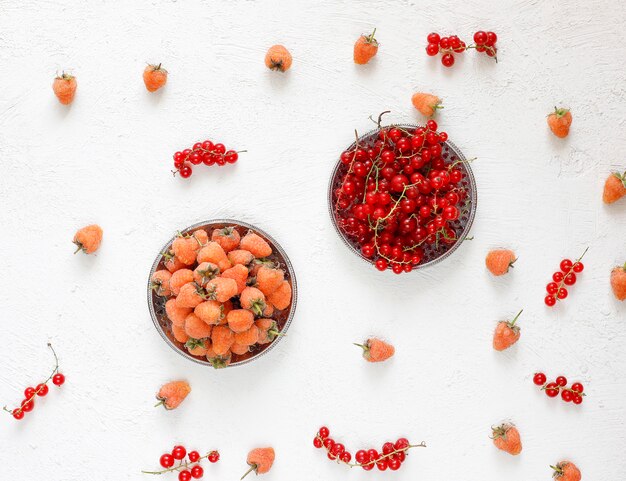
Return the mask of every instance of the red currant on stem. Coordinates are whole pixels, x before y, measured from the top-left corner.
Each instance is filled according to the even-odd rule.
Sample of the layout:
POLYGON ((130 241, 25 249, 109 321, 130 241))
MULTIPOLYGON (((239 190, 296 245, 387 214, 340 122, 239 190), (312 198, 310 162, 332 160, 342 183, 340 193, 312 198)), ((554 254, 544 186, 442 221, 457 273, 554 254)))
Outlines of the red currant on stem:
POLYGON ((172 456, 177 460, 181 460, 187 455, 186 450, 184 446, 178 445, 173 448, 172 452, 172 456))
POLYGON ((203 468, 199 465, 196 465, 192 467, 190 472, 192 477, 196 479, 202 478, 204 472, 203 468))
POLYGON ((188 457, 190 462, 196 462, 199 460, 200 456, 198 452, 199 451, 191 451, 188 453, 188 457))
POLYGON ((180 471, 178 477, 179 481, 190 481, 192 476, 191 477, 191 472, 187 470, 182 470, 184 471, 180 471))
POLYGON ((540 372, 538 373, 536 373, 533 378, 533 381, 535 385, 543 386, 545 384, 546 380, 546 376, 544 373, 540 372))
POLYGON ((173 466, 175 461, 174 457, 169 453, 164 453, 160 458, 160 465, 165 468, 169 468, 173 466))
POLYGON ((208 458, 209 462, 214 463, 218 462, 220 458, 219 452, 217 451, 213 451, 209 453, 208 458))

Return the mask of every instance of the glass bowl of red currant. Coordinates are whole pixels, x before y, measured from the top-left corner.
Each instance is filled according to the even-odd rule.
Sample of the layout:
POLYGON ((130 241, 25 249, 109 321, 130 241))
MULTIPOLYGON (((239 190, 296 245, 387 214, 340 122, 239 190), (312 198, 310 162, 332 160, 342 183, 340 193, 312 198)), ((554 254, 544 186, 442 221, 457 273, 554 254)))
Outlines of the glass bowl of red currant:
POLYGON ((342 153, 333 170, 328 189, 328 203, 331 220, 340 238, 351 251, 381 271, 390 269, 397 274, 408 272, 440 262, 452 254, 467 237, 474 220, 477 202, 477 189, 470 162, 448 138, 447 133, 438 131, 438 124, 430 119, 424 126, 401 124, 382 126, 359 137, 342 153))
MULTIPOLYGON (((197 223, 181 230, 164 245, 157 255, 150 270, 147 289, 148 306, 153 323, 161 337, 172 349, 185 358, 200 364, 217 368, 237 366, 252 362, 270 351, 284 336, 292 322, 295 314, 298 294, 294 269, 284 249, 268 234, 257 227, 242 221, 229 219, 217 219, 197 223), (166 303, 175 297, 167 286, 163 289, 156 272, 165 273, 166 282, 169 277, 166 273, 171 269, 174 273, 182 269, 193 271, 198 266, 197 262, 186 266, 171 266, 177 262, 172 254, 172 245, 175 240, 181 238, 197 238, 200 245, 212 240, 214 231, 219 231, 231 237, 233 230, 237 245, 248 233, 254 233, 269 245, 272 253, 262 258, 255 258, 246 265, 249 271, 245 282, 252 285, 259 268, 266 267, 282 272, 282 283, 287 283, 289 296, 282 290, 283 303, 281 310, 272 306, 271 313, 263 308, 263 312, 255 313, 255 324, 259 326, 259 341, 250 344, 245 352, 230 352, 225 355, 216 355, 206 348, 212 341, 211 337, 203 338, 192 338, 187 331, 186 321, 177 329, 168 315, 166 303), (201 239, 194 234, 200 229, 205 232, 207 239, 201 239)), ((222 314, 213 327, 220 325, 228 326, 226 316, 228 311, 242 308, 239 293, 222 303, 222 314)), ((208 285, 203 288, 204 274, 197 289, 201 296, 210 294, 208 285)), ((222 276, 212 271, 207 279, 222 276)), ((240 262, 233 259, 233 266, 240 262)), ((233 249, 243 249, 243 247, 233 247, 233 249)), ((187 309, 193 313, 196 309, 187 309)), ((194 276, 194 283, 198 282, 194 276)))

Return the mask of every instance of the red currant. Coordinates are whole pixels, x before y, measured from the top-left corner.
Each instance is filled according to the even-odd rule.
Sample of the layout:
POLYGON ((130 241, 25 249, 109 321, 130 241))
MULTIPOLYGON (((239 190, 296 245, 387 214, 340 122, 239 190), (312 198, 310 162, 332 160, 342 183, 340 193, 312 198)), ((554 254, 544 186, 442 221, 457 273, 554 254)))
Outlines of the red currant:
POLYGON ((557 384, 553 382, 546 385, 545 392, 547 396, 552 397, 556 397, 558 394, 560 389, 559 388, 557 384))
POLYGON ((534 375, 533 380, 534 384, 541 386, 545 384, 546 380, 546 375, 543 373, 539 372, 534 375))
POLYGON ((567 402, 571 402, 573 397, 573 394, 568 390, 562 390, 561 393, 561 397, 563 401, 567 402))
POLYGON ((442 55, 441 60, 442 64, 446 67, 450 67, 454 64, 455 60, 453 55, 449 53, 442 55))
POLYGON ((395 449, 397 450, 401 450, 409 447, 410 443, 409 443, 408 439, 404 438, 399 438, 394 445, 395 449))
POLYGON ((487 33, 483 31, 477 31, 474 35, 474 42, 478 45, 484 45, 487 40, 487 33))
POLYGON ((552 277, 554 282, 557 283, 558 283, 562 282, 564 278, 564 274, 562 272, 558 271, 559 272, 555 272, 552 277))
POLYGON ((571 387, 572 391, 579 393, 581 393, 584 391, 584 387, 583 386, 580 382, 574 382, 571 387))
POLYGON ((355 457, 355 461, 360 464, 362 464, 368 461, 369 457, 366 450, 360 450, 356 452, 355 457))
POLYGON ((30 399, 35 396, 36 389, 32 387, 27 387, 24 392, 24 396, 26 399, 30 399))
POLYGON ((581 395, 577 394, 573 394, 573 396, 572 400, 574 404, 578 405, 582 403, 583 402, 583 398, 581 395))
POLYGON ((399 460, 393 459, 389 459, 388 462, 388 466, 390 470, 395 471, 399 469, 401 465, 401 463, 399 460))
POLYGON ((224 154, 226 151, 226 149, 224 145, 220 143, 216 143, 213 148, 213 152, 217 153, 218 154, 224 154))
POLYGON ((559 288, 558 289, 558 284, 555 282, 550 282, 546 287, 546 292, 547 290, 548 294, 553 295, 557 293, 559 288))
POLYGON ((544 301, 547 306, 551 307, 555 305, 556 304, 556 300, 554 296, 553 295, 549 295, 545 297, 544 301))
POLYGON ((382 459, 376 463, 378 470, 383 471, 384 471, 388 468, 388 464, 387 459, 382 459))
POLYGON ((188 454, 189 461, 192 462, 197 462, 200 457, 199 453, 196 451, 190 451, 188 454))
POLYGON ((565 299, 568 295, 568 293, 567 289, 562 287, 563 288, 559 288, 557 295, 558 298, 561 299, 565 299))
POLYGON ((204 472, 203 468, 199 465, 196 465, 191 468, 191 476, 196 479, 202 478, 204 472))
POLYGON ((179 172, 182 178, 189 178, 192 174, 192 167, 186 164, 179 169, 179 172))
POLYGON ((343 452, 340 457, 340 460, 345 463, 350 463, 350 462, 352 458, 351 453, 347 452, 343 452))
POLYGON ((213 452, 209 453, 208 459, 210 463, 215 463, 219 461, 220 457, 220 456, 218 451, 211 451, 213 452))
POLYGON ((187 455, 186 450, 182 445, 178 445, 173 448, 172 452, 172 456, 177 460, 181 460, 187 455))
POLYGON ((375 264, 376 269, 377 269, 380 271, 384 271, 388 268, 388 264, 387 260, 383 259, 378 259, 375 264))
POLYGON ((41 383, 36 386, 37 396, 44 397, 42 396, 46 396, 49 390, 47 384, 45 384, 41 383))
POLYGON ((485 43, 486 45, 491 46, 495 45, 495 44, 497 41, 497 35, 493 32, 489 31, 488 33, 487 31, 487 39, 485 43))
POLYGON ((179 481, 190 481, 191 479, 191 474, 189 470, 184 470, 180 472, 179 473, 178 477, 179 481))
POLYGON ((32 400, 24 399, 21 404, 21 410, 24 412, 31 412, 34 408, 34 400, 32 400))
POLYGON ((441 38, 439 34, 435 32, 431 32, 427 37, 427 39, 428 43, 439 44, 441 38))
POLYGON ((230 150, 225 153, 224 158, 227 163, 233 163, 237 162, 238 158, 238 154, 236 151, 230 150))
POLYGON ((583 271, 584 270, 584 266, 582 262, 578 262, 574 264, 572 269, 575 273, 579 273, 583 271))
POLYGON ((563 273, 567 273, 573 266, 572 261, 568 259, 564 259, 560 264, 560 268, 563 273))
POLYGON ((576 280, 576 275, 572 272, 570 272, 570 273, 566 275, 563 281, 565 285, 566 285, 570 286, 575 284, 577 279, 576 280))
POLYGON ((556 385, 561 387, 565 387, 567 384, 567 379, 563 376, 558 376, 555 381, 556 385))
POLYGON ((164 468, 169 468, 173 466, 175 461, 173 456, 171 454, 167 453, 163 454, 160 458, 160 465, 164 468))
POLYGON ((323 444, 326 449, 330 451, 331 450, 335 443, 333 439, 328 437, 323 440, 323 444))
POLYGON ((432 56, 436 56, 439 52, 439 45, 435 43, 429 43, 426 48, 426 51, 427 55, 432 56))

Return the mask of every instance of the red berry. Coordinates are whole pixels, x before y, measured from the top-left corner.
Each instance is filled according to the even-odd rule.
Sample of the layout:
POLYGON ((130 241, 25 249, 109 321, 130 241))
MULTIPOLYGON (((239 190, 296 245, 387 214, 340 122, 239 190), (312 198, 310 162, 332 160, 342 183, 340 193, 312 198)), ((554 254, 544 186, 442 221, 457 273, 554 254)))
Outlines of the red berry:
POLYGON ((202 478, 204 472, 202 467, 200 465, 196 465, 191 468, 191 476, 196 479, 202 478))
POLYGON ((382 459, 376 463, 377 468, 381 471, 385 471, 388 467, 388 464, 387 459, 382 459))
POLYGON ((442 55, 441 60, 442 64, 446 67, 450 67, 454 64, 455 60, 453 55, 449 53, 442 55))
POLYGON ((61 386, 65 381, 65 377, 63 374, 59 373, 58 373, 54 375, 52 379, 53 384, 57 386, 61 386))
POLYGON ((388 264, 387 260, 383 259, 378 259, 375 264, 376 269, 377 269, 380 271, 384 271, 388 268, 388 264))
POLYGON ((388 462, 388 466, 390 470, 395 471, 399 469, 401 465, 401 463, 399 460, 393 459, 389 459, 388 462))
POLYGON ((494 46, 497 41, 497 35, 493 32, 489 31, 488 33, 487 31, 487 37, 486 44, 490 46, 494 46))
POLYGON ((551 307, 555 305, 556 304, 556 300, 554 296, 553 295, 549 295, 545 297, 544 301, 547 306, 551 307))
POLYGON ((559 272, 555 272, 552 277, 554 282, 556 283, 560 283, 564 279, 564 275, 562 272, 558 271, 559 272))
POLYGON ((399 438, 394 445, 395 449, 397 450, 401 450, 409 447, 410 443, 409 443, 408 439, 404 438, 399 438))
POLYGON ((24 415, 25 415, 23 410, 19 409, 15 409, 12 411, 12 415, 16 420, 20 420, 23 419, 24 415))
POLYGON ((561 392, 561 396, 564 402, 571 402, 573 397, 573 394, 568 390, 562 390, 561 392))
POLYGON ((558 376, 555 381, 556 385, 561 387, 565 387, 567 384, 567 379, 563 376, 558 376))
POLYGON ((30 399, 35 396, 36 389, 32 387, 27 387, 24 392, 24 396, 26 399, 30 399))
POLYGON ((165 468, 169 468, 173 466, 175 461, 173 456, 171 454, 167 453, 163 454, 160 458, 160 465, 165 468))
POLYGON ((573 265, 573 270, 575 273, 579 273, 583 271, 584 270, 584 266, 582 262, 578 262, 573 265))
POLYGON ((196 451, 191 451, 188 453, 188 457, 190 461, 191 462, 197 462, 200 457, 199 453, 196 451))
POLYGON ((191 474, 189 470, 184 470, 180 472, 179 473, 178 477, 179 481, 190 481, 191 479, 191 474))
POLYGON ((186 448, 180 445, 178 445, 173 448, 172 452, 172 456, 177 460, 182 460, 186 455, 186 448))
POLYGON ((24 399, 21 404, 21 410, 24 412, 31 412, 34 408, 34 400, 32 400, 24 399))
POLYGON ((440 44, 439 43, 441 39, 439 34, 435 32, 431 32, 427 37, 428 44, 429 43, 436 44, 440 44))
POLYGON ((560 268, 563 273, 567 273, 573 266, 572 261, 568 259, 564 259, 560 264, 560 268))
POLYGON ((445 50, 450 48, 450 41, 448 37, 442 37, 439 42, 440 47, 445 50))
POLYGON ((555 383, 550 383, 546 385, 545 394, 550 397, 555 397, 557 396, 559 392, 559 388, 557 384, 555 383))
POLYGON ((435 43, 429 43, 426 48, 426 51, 427 55, 432 56, 436 56, 439 52, 439 45, 435 43))
POLYGON ((232 150, 230 150, 225 153, 224 158, 227 163, 235 163, 238 159, 238 153, 232 150))
POLYGON ((42 383, 43 384, 39 384, 36 386, 37 396, 43 397, 44 396, 48 394, 49 389, 47 385, 42 383))
POLYGON ((186 164, 179 169, 180 176, 183 178, 189 178, 192 174, 192 167, 186 164))
POLYGON ((209 453, 208 459, 210 463, 215 463, 219 461, 220 457, 220 456, 218 451, 211 451, 213 452, 209 453))
POLYGON ((576 283, 576 275, 572 272, 570 272, 570 273, 566 275, 563 281, 565 285, 571 286, 572 285, 576 283))
POLYGON ((540 372, 541 373, 536 373, 533 378, 534 385, 535 384, 541 386, 546 383, 546 376, 545 374, 540 372))
POLYGON ((578 394, 574 394, 572 400, 574 404, 578 405, 582 403, 583 402, 583 398, 582 396, 578 394))
POLYGON ((213 151, 214 152, 218 154, 224 154, 226 151, 226 149, 224 145, 220 143, 216 143, 218 144, 214 144, 213 151))
POLYGON ((562 287, 563 288, 559 288, 557 295, 558 299, 564 299, 568 296, 568 292, 567 289, 562 287))
POLYGON ((348 452, 343 452, 340 457, 341 461, 345 463, 349 463, 351 461, 352 457, 350 453, 348 452))
POLYGON ((474 41, 477 45, 484 45, 487 40, 487 33, 483 31, 477 31, 474 35, 473 37, 474 41))
POLYGON ((361 466, 364 470, 368 471, 373 469, 375 465, 373 464, 362 464, 362 466, 361 466))
POLYGON ((557 283, 555 282, 550 282, 546 287, 546 292, 547 290, 548 294, 553 295, 557 293, 559 288, 557 283))
POLYGON ((584 391, 584 387, 583 386, 580 382, 574 382, 571 387, 572 391, 579 393, 581 393, 584 391))
POLYGON ((333 439, 328 437, 323 440, 323 444, 326 449, 330 451, 331 450, 335 443, 333 439))
POLYGON ((313 441, 313 445, 317 448, 321 448, 323 444, 322 443, 322 439, 318 436, 316 436, 313 441))
POLYGON ((392 453, 395 449, 394 444, 390 442, 386 442, 382 447, 382 453, 384 454, 388 454, 392 453))

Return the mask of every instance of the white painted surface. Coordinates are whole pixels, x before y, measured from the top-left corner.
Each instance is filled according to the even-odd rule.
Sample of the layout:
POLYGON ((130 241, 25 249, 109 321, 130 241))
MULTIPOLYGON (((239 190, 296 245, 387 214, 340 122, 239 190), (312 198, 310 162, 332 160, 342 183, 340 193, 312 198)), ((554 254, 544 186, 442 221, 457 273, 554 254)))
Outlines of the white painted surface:
POLYGON ((23 388, 45 377, 52 362, 45 342, 53 341, 68 379, 61 391, 53 390, 22 423, 5 416, 0 432, 2 480, 138 480, 140 469, 157 467, 159 455, 178 442, 201 450, 220 449, 222 461, 206 469, 206 479, 235 479, 244 471, 247 449, 272 444, 278 452, 275 467, 265 480, 381 479, 474 481, 550 479, 549 464, 570 457, 582 469, 584 480, 617 480, 626 468, 625 305, 613 300, 608 283, 610 267, 625 260, 626 202, 606 208, 601 202, 602 183, 610 170, 624 167, 626 93, 623 74, 625 7, 619 0, 482 2, 327 1, 319 2, 220 1, 52 2, 2 0, 0 4, 0 205, 2 268, 0 283, 4 347, 0 353, 0 401, 12 404, 21 398, 23 388), (342 148, 353 140, 353 130, 370 130, 368 116, 390 108, 389 121, 420 121, 409 102, 414 89, 433 91, 446 100, 439 122, 466 155, 479 157, 473 166, 479 186, 479 207, 472 240, 442 265, 407 276, 382 275, 350 256, 331 228, 325 205, 328 173, 342 148), (158 248, 177 228, 214 217, 234 217, 257 224, 272 234, 287 250, 297 270, 300 293, 297 317, 286 340, 259 363, 219 372, 194 365, 170 351, 152 327, 145 301, 146 275, 158 248), (415 453, 398 473, 345 472, 311 447, 312 436, 323 422, 353 451, 405 435, 430 447, 415 453), (433 29, 467 39, 478 28, 493 29, 499 34, 500 64, 468 51, 450 71, 424 54, 425 35, 433 29), (208 136, 248 152, 235 167, 203 169, 189 181, 171 178, 170 154, 208 136), (563 257, 576 257, 588 245, 587 268, 565 302, 550 311, 543 306, 544 286, 563 257), (546 398, 532 385, 531 376, 538 369, 584 381, 589 395, 580 408, 546 398), (175 378, 188 378, 194 391, 176 412, 152 409, 153 397, 160 383, 175 378), (509 418, 519 426, 525 447, 521 457, 512 458, 491 447, 490 426, 509 418), (495 322, 523 308, 521 341, 506 353, 495 353, 490 344, 495 322), (373 333, 395 342, 398 355, 386 365, 367 365, 352 344, 373 333), (72 256, 73 230, 93 221, 104 227, 104 245, 96 257, 72 256), (495 280, 484 270, 484 254, 493 246, 512 246, 521 257, 511 275, 495 280), (49 89, 55 70, 71 69, 80 84, 72 107, 60 107, 49 89), (351 60, 354 39, 378 26, 379 55, 369 66, 356 67, 351 60), (544 118, 555 104, 572 107, 574 121, 569 139, 559 140, 549 134, 544 118), (293 68, 286 76, 266 71, 262 61, 267 46, 283 42, 294 54, 293 68), (162 62, 171 73, 167 87, 155 96, 145 92, 140 75, 146 62, 162 62))

